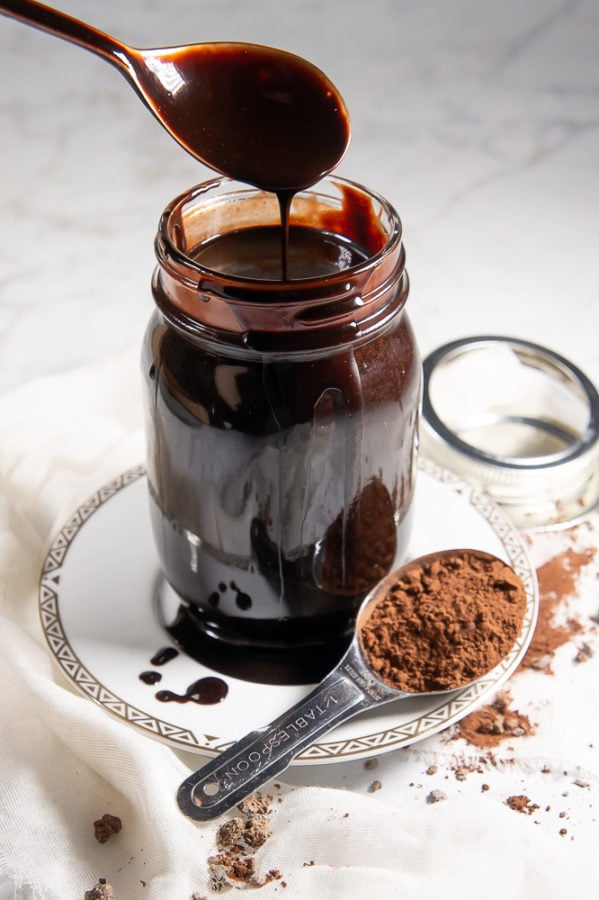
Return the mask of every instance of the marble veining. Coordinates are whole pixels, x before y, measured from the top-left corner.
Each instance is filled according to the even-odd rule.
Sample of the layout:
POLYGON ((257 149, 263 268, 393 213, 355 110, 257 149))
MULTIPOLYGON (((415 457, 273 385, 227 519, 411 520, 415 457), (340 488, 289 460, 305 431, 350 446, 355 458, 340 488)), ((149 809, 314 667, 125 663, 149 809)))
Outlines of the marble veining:
MULTIPOLYGON (((65 0, 60 7, 137 46, 176 44, 194 40, 246 40, 281 46, 304 55, 326 70, 343 91, 352 116, 353 140, 339 172, 387 195, 402 215, 412 284, 409 309, 423 352, 455 337, 484 332, 508 334, 542 342, 568 356, 599 382, 597 340, 599 281, 595 243, 599 205, 599 70, 596 54, 599 36, 599 6, 592 0, 475 1, 315 2, 176 0, 172 3, 65 0)), ((153 234, 163 206, 175 195, 212 174, 183 153, 146 111, 119 74, 89 53, 0 16, 0 111, 2 183, 0 206, 0 391, 7 391, 35 378, 85 365, 138 345, 151 309, 149 281, 153 265, 153 234)))

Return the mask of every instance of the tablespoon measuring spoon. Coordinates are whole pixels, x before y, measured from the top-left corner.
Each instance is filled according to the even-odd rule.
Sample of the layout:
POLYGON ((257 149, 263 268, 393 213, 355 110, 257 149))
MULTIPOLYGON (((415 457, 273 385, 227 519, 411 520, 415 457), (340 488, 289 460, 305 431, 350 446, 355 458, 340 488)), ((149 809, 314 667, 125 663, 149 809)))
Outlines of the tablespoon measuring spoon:
POLYGON ((218 172, 266 190, 294 192, 310 186, 334 168, 345 153, 349 139, 349 115, 339 92, 320 69, 293 53, 258 45, 233 42, 202 43, 169 48, 135 49, 77 19, 32 0, 0 0, 0 13, 86 48, 114 66, 122 73, 160 123, 192 156, 218 172))
MULTIPOLYGON (((342 660, 309 694, 269 724, 250 733, 184 780, 178 790, 177 801, 183 813, 196 820, 209 820, 229 810, 273 777, 283 772, 298 754, 335 726, 360 712, 391 701, 440 694, 467 687, 471 681, 454 685, 451 689, 426 692, 411 692, 397 689, 379 679, 369 664, 360 640, 360 631, 371 615, 375 606, 387 596, 391 587, 401 578, 436 561, 473 553, 484 561, 505 563, 491 554, 476 550, 452 550, 438 552, 417 558, 384 577, 365 598, 357 614, 354 637, 342 660)), ((486 673, 480 670, 477 677, 486 673)))

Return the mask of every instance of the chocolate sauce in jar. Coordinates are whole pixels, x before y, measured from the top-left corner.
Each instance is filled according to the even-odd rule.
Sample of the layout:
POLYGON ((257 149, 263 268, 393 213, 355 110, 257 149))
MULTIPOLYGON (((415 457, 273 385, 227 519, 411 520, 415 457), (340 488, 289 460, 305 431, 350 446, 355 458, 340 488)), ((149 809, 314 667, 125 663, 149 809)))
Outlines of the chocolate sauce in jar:
POLYGON ((413 485, 415 438, 420 392, 420 362, 404 308, 408 290, 398 217, 387 203, 359 186, 331 179, 320 188, 298 193, 291 208, 287 274, 280 267, 278 204, 263 193, 226 181, 213 181, 180 198, 165 212, 157 240, 158 266, 153 283, 157 311, 147 332, 144 354, 148 393, 148 472, 153 526, 163 571, 198 630, 198 651, 191 650, 187 626, 184 650, 206 661, 205 645, 212 643, 223 672, 233 657, 235 674, 251 673, 259 658, 278 655, 284 666, 272 668, 280 681, 310 681, 332 646, 342 650, 361 598, 406 551, 413 485), (293 674, 285 676, 285 662, 293 657, 293 674))

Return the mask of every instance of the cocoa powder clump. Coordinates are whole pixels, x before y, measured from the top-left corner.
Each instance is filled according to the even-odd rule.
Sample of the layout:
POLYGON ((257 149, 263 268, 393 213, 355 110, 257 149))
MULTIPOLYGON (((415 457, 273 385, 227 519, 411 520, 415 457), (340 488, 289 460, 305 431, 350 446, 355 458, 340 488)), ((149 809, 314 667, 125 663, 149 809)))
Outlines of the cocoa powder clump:
POLYGON ((272 809, 273 797, 259 792, 242 801, 237 807, 241 815, 231 817, 222 823, 217 834, 218 852, 207 859, 211 877, 211 889, 216 892, 224 891, 227 887, 246 888, 258 888, 276 879, 281 879, 281 873, 273 868, 264 875, 258 872, 257 859, 254 852, 263 846, 271 835, 269 815, 272 809))
POLYGON ((261 815, 266 815, 270 813, 272 807, 273 797, 270 795, 257 792, 239 803, 237 808, 245 815, 250 816, 258 814, 261 815))
POLYGON ((370 666, 381 680, 395 688, 409 692, 423 692, 454 689, 465 685, 491 670, 511 649, 521 630, 527 605, 526 592, 521 578, 505 563, 478 551, 469 550, 453 552, 415 566, 401 574, 381 600, 373 604, 372 611, 359 629, 360 643, 370 666))
POLYGON ((99 843, 106 843, 114 834, 118 834, 122 829, 122 822, 119 817, 107 813, 93 823, 94 831, 94 836, 99 843))
POLYGON ((244 828, 244 823, 242 817, 234 817, 225 822, 221 825, 217 834, 217 842, 220 847, 227 848, 239 844, 243 836, 244 828))
POLYGON ((538 804, 532 803, 530 799, 525 795, 515 795, 507 798, 506 803, 512 810, 523 813, 524 814, 531 815, 539 808, 538 804))
POLYGON ((496 747, 503 742, 518 737, 524 737, 535 732, 535 728, 527 716, 515 710, 508 708, 512 698, 507 692, 501 692, 490 705, 485 705, 461 720, 454 738, 462 738, 470 744, 482 748, 496 747))
POLYGON ((105 878, 100 878, 93 889, 84 892, 84 900, 115 900, 114 888, 109 884, 105 878))
POLYGON ((255 814, 248 819, 245 825, 242 838, 243 844, 254 849, 261 847, 268 839, 271 833, 269 821, 267 815, 255 814))

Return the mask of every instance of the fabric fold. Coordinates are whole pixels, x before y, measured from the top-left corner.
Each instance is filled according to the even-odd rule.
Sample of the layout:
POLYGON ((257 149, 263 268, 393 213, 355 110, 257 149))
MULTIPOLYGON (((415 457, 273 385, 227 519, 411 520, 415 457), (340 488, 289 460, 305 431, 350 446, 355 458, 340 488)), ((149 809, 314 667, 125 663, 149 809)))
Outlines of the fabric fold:
MULTIPOLYGON (((209 860, 216 852, 220 820, 200 826, 183 817, 174 801, 178 784, 202 758, 178 753, 111 716, 74 689, 50 659, 37 618, 38 572, 54 532, 74 509, 107 480, 143 460, 143 450, 135 352, 131 351, 95 367, 38 381, 0 399, 2 501, 0 505, 0 603, 2 646, 0 657, 0 900, 64 900, 81 897, 101 876, 113 883, 118 900, 190 900, 192 895, 213 897, 209 860), (93 822, 106 812, 122 818, 122 831, 102 845, 94 838, 93 822)), ((518 816, 497 799, 464 797, 409 810, 354 791, 278 783, 264 788, 272 793, 271 838, 254 854, 260 871, 279 873, 258 892, 262 898, 409 898, 538 898, 594 895, 596 864, 572 843, 549 838, 526 816, 518 816)), ((434 755, 436 744, 428 740, 426 752, 434 755)), ((384 764, 393 766, 393 753, 384 764)))

